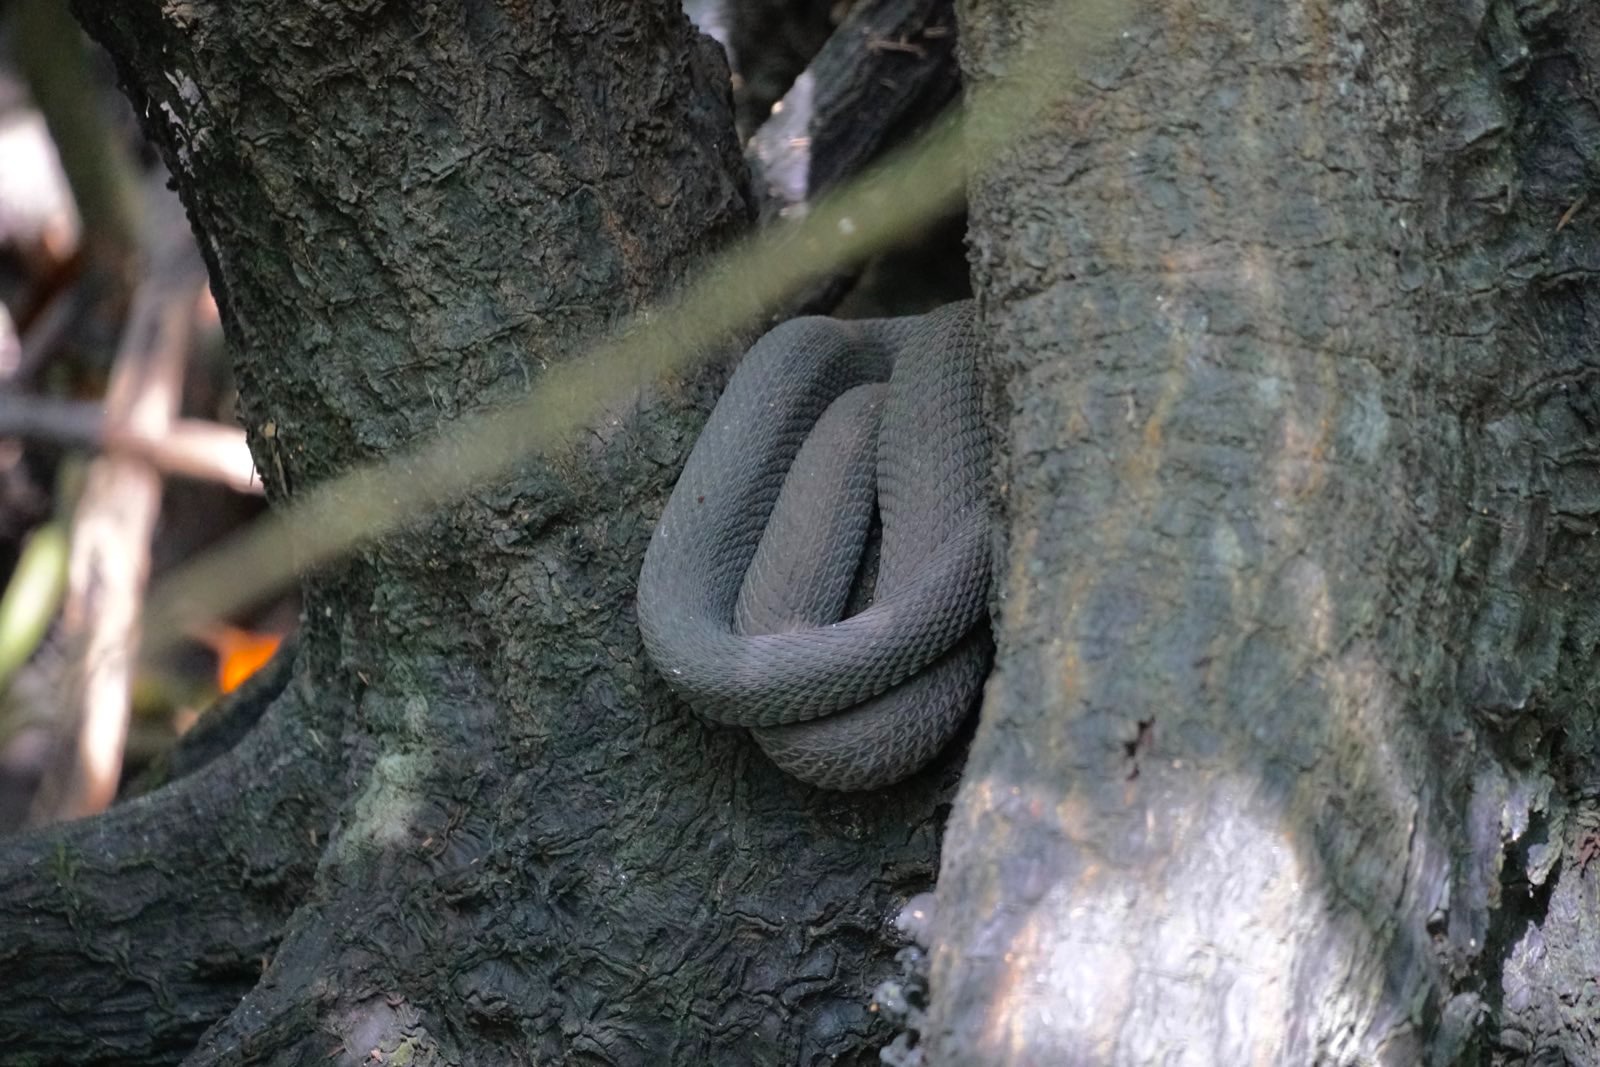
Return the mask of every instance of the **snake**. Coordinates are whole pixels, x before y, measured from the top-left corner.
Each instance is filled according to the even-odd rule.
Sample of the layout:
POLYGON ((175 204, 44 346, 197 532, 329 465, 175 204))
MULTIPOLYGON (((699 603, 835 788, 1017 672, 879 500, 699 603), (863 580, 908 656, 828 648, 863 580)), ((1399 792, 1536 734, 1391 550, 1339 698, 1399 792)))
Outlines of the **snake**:
POLYGON ((789 320, 763 335, 742 357, 696 441, 652 533, 639 576, 635 608, 645 651, 656 671, 691 710, 708 721, 749 729, 767 756, 787 773, 823 790, 867 790, 898 783, 930 762, 954 736, 980 696, 992 653, 988 627, 991 540, 990 437, 982 412, 974 306, 963 300, 921 315, 851 320, 812 315, 789 320))

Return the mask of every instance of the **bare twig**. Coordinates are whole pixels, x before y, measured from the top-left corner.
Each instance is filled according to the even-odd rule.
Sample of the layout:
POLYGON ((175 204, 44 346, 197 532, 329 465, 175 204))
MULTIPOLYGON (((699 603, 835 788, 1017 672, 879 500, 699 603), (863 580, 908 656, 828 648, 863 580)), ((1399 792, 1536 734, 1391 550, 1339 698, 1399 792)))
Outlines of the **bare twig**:
POLYGON ((136 457, 165 473, 222 484, 240 493, 260 495, 263 487, 255 473, 243 430, 201 419, 174 419, 161 437, 148 437, 139 425, 111 421, 100 404, 0 393, 0 437, 21 437, 136 457))
POLYGON ((1583 195, 1573 202, 1564 212, 1558 221, 1556 228, 1558 233, 1566 227, 1583 207, 1587 200, 1587 195, 1583 195))
POLYGON ((881 52, 886 51, 903 53, 920 58, 927 54, 927 49, 922 45, 911 42, 903 38, 895 39, 873 37, 868 39, 867 46, 869 51, 881 52))

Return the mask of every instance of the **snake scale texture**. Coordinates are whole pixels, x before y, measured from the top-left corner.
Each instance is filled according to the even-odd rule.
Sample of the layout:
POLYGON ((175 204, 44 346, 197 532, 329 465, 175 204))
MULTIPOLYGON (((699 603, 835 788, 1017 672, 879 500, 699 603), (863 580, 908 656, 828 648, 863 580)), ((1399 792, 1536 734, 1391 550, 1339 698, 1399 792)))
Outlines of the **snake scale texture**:
POLYGON ((746 353, 698 440, 649 544, 639 581, 638 616, 647 653, 662 677, 701 715, 716 722, 750 728, 767 754, 787 772, 824 789, 874 789, 907 776, 934 758, 973 706, 988 670, 989 502, 990 442, 980 408, 973 306, 963 301, 921 316, 873 320, 795 319, 766 334, 746 353), (862 564, 876 507, 882 531, 871 603, 845 618, 852 599, 861 600, 862 564))

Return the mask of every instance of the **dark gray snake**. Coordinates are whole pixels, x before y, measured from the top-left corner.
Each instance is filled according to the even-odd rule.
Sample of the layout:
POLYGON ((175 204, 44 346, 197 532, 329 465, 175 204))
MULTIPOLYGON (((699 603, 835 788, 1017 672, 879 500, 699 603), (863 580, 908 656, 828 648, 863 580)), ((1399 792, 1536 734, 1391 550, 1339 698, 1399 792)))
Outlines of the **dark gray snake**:
POLYGON ((950 738, 972 706, 986 676, 990 649, 985 621, 989 583, 989 438, 980 409, 973 307, 965 301, 916 317, 852 321, 815 317, 792 320, 765 335, 746 353, 694 447, 647 550, 639 582, 638 617, 648 656, 668 683, 703 717, 750 728, 766 753, 787 772, 826 789, 869 789, 899 780, 928 762, 950 738), (861 611, 842 618, 858 576, 876 499, 883 535, 872 602, 861 611))

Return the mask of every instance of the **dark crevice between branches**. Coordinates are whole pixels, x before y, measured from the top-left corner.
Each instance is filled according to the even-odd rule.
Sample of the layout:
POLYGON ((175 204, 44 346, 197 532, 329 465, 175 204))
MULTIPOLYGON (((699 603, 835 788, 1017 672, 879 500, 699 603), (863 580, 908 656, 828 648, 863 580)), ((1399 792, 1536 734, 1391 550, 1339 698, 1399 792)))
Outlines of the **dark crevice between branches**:
POLYGON ((265 712, 284 690, 294 672, 299 646, 298 635, 287 637, 269 662, 233 691, 221 697, 171 749, 161 755, 125 787, 121 800, 133 799, 192 774, 234 749, 260 720, 265 712))

